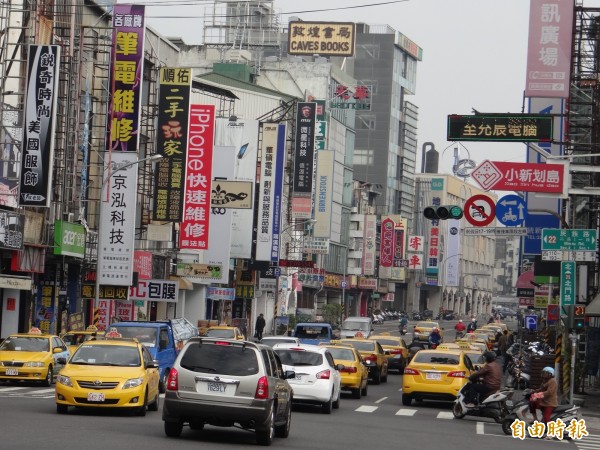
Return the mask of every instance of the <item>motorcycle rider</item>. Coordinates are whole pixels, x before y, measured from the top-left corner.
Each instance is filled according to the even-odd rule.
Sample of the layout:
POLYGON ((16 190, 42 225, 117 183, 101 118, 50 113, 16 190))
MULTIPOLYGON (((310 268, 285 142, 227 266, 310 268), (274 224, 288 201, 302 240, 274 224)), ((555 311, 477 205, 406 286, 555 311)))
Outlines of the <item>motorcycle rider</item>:
POLYGON ((466 329, 466 327, 462 320, 461 318, 455 326, 456 334, 457 338, 459 335, 463 336, 466 329))
POLYGON ((441 344, 442 338, 438 328, 434 327, 431 332, 428 339, 430 348, 433 346, 437 346, 436 347, 440 344, 441 344))
POLYGON ((469 378, 470 383, 468 391, 466 394, 465 403, 468 408, 472 408, 476 406, 477 396, 479 393, 480 400, 499 390, 501 386, 502 374, 502 369, 496 361, 496 353, 488 351, 483 354, 486 363, 481 369, 473 373, 469 378), (475 383, 479 378, 483 378, 483 383, 475 383))
POLYGON ((400 330, 404 329, 408 325, 408 321, 407 317, 403 317, 400 319, 399 326, 400 330))
POLYGON ((467 332, 470 333, 474 332, 477 328, 477 323, 476 318, 472 318, 472 319, 468 326, 467 327, 467 332))
POLYGON ((557 383, 554 377, 555 372, 552 367, 547 366, 543 368, 541 373, 542 379, 542 383, 539 389, 535 390, 532 395, 530 401, 530 411, 534 419, 538 416, 536 414, 537 409, 541 409, 542 413, 542 422, 546 424, 550 421, 554 409, 558 406, 557 387, 557 383))

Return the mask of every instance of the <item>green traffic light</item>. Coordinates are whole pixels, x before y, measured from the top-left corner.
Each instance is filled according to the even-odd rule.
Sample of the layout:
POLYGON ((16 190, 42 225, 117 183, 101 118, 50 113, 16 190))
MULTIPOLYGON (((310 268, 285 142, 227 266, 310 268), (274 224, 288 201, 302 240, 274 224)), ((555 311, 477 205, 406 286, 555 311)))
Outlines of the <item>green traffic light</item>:
POLYGON ((463 217, 463 211, 461 207, 455 205, 449 207, 449 217, 453 219, 459 219, 463 217))

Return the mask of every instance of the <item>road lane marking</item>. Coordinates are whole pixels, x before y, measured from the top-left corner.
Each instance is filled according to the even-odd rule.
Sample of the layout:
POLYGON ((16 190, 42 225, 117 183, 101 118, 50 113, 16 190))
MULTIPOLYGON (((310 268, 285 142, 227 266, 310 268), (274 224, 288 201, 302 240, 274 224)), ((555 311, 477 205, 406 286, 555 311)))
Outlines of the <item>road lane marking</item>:
POLYGON ((54 393, 55 392, 55 388, 50 388, 52 389, 48 389, 36 390, 34 393, 34 395, 50 393, 50 392, 54 393))
POLYGON ((379 399, 373 403, 377 404, 380 403, 386 400, 389 397, 384 397, 380 399, 379 399))
POLYGON ((371 413, 378 409, 378 407, 376 406, 372 406, 365 405, 361 406, 354 410, 357 412, 360 412, 371 413))
POLYGON ((395 414, 395 415, 402 416, 414 416, 417 412, 419 410, 413 409, 399 409, 395 414))
POLYGON ((4 388, 0 388, 0 393, 17 390, 27 389, 24 387, 2 387, 4 388))
POLYGON ((477 422, 476 425, 476 434, 481 435, 485 434, 484 429, 484 423, 482 422, 477 422))
POLYGON ((440 419, 452 419, 454 418, 454 414, 451 412, 446 412, 442 411, 437 414, 437 418, 440 419))

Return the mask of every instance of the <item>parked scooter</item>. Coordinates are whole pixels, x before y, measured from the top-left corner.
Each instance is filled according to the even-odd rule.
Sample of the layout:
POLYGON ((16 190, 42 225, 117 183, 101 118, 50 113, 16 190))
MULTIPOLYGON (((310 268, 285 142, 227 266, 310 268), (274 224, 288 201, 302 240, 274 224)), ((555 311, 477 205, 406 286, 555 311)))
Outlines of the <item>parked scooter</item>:
MULTIPOLYGON (((502 430, 507 435, 512 435, 511 425, 518 419, 526 423, 530 420, 527 416, 529 409, 529 402, 532 392, 529 388, 524 391, 524 396, 521 400, 514 404, 509 413, 502 421, 502 430)), ((574 419, 578 422, 581 418, 578 411, 580 407, 572 405, 559 405, 554 411, 551 417, 551 421, 554 421, 560 418, 565 424, 569 424, 574 419)))
POLYGON ((506 386, 514 389, 521 390, 528 388, 530 385, 530 381, 531 377, 530 374, 524 371, 525 366, 525 362, 523 356, 517 356, 512 359, 507 368, 508 376, 506 383, 506 386))
POLYGON ((467 382, 461 389, 454 403, 452 411, 455 418, 461 419, 467 415, 492 418, 498 423, 502 423, 504 419, 509 413, 507 405, 507 400, 511 399, 513 394, 513 390, 502 389, 488 396, 473 407, 466 407, 466 396, 470 382, 467 382))

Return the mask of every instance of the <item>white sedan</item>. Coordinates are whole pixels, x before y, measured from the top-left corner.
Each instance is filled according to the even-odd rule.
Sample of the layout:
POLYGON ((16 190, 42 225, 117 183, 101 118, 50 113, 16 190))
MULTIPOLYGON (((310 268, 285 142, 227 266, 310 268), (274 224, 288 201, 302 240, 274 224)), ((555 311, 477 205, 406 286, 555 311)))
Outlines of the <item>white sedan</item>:
POLYGON ((338 370, 343 369, 343 365, 336 365, 332 356, 326 348, 307 344, 276 344, 273 348, 280 359, 284 370, 291 370, 296 372, 295 379, 287 380, 293 389, 293 401, 301 403, 312 403, 321 405, 323 413, 330 414, 332 409, 339 409, 341 390, 340 386, 341 376, 338 370))

